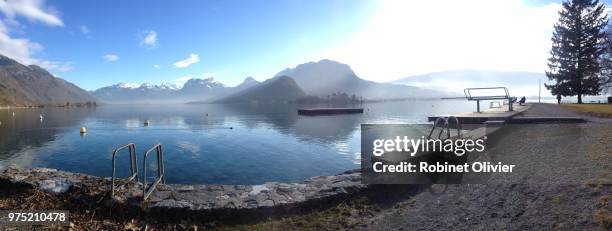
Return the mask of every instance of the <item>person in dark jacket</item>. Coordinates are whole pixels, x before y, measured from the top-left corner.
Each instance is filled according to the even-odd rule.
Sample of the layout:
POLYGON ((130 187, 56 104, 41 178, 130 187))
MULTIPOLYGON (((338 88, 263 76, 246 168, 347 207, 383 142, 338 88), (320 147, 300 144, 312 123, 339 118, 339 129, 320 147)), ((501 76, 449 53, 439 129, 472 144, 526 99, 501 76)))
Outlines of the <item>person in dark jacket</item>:
POLYGON ((562 96, 561 98, 561 95, 557 95, 557 98, 556 96, 558 103, 559 104, 560 104, 562 96))

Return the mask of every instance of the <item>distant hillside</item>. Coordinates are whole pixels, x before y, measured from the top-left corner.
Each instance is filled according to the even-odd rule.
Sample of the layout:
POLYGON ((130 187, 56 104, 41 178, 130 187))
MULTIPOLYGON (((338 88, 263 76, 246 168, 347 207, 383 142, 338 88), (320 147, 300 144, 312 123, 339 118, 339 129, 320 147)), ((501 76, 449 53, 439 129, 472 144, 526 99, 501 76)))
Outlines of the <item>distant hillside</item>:
POLYGON ((241 84, 235 87, 227 87, 221 83, 216 81, 212 78, 202 79, 190 79, 182 86, 178 86, 171 84, 163 84, 159 85, 143 84, 142 85, 121 83, 95 90, 93 94, 105 103, 123 103, 127 104, 134 103, 152 104, 167 103, 183 103, 195 101, 209 101, 238 92, 250 87, 257 85, 259 82, 248 76, 241 84))
POLYGON ((318 62, 311 62, 299 65, 294 68, 289 68, 280 72, 275 76, 289 76, 295 79, 298 85, 309 95, 313 95, 323 97, 339 92, 343 92, 349 95, 355 94, 366 99, 416 98, 428 98, 445 96, 446 94, 442 92, 433 90, 426 90, 415 87, 386 83, 381 83, 360 79, 348 65, 334 61, 325 59, 318 62))
MULTIPOLYGON (((438 72, 408 77, 391 82, 397 84, 402 84, 419 87, 427 89, 435 89, 444 91, 453 92, 458 95, 463 95, 463 89, 470 87, 494 87, 503 86, 508 88, 511 95, 518 96, 538 96, 538 80, 542 80, 543 83, 548 80, 544 73, 526 72, 509 72, 493 71, 471 70, 459 70, 457 71, 452 71, 438 72)), ((546 89, 542 85, 542 96, 551 96, 546 89)))
POLYGON ((57 104, 76 103, 94 102, 95 100, 88 92, 65 80, 55 77, 41 67, 35 65, 25 66, 5 56, 0 55, 0 106, 8 105, 15 106, 28 106, 57 104))
POLYGON ((214 101, 214 103, 246 103, 250 102, 267 103, 292 102, 305 95, 304 91, 299 87, 295 80, 287 76, 280 76, 276 78, 268 80, 258 85, 214 101))

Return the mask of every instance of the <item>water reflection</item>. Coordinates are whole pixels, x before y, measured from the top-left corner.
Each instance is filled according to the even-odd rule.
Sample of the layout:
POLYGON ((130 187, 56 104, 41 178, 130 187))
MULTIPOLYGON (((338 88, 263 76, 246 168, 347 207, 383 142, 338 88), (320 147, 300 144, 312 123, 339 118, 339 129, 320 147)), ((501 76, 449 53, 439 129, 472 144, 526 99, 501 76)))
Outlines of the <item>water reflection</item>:
MULTIPOLYGON (((116 147, 131 142, 136 143, 139 158, 147 148, 157 143, 164 144, 168 183, 203 183, 258 184, 269 181, 296 182, 315 175, 334 174, 350 169, 358 168, 360 147, 360 123, 424 123, 427 115, 469 111, 474 106, 463 101, 405 101, 368 104, 363 105, 366 110, 364 114, 322 116, 299 116, 294 104, 274 105, 223 105, 209 104, 187 105, 108 105, 92 108, 0 109, 0 165, 12 163, 23 165, 47 167, 102 176, 110 176, 111 151, 116 147), (86 127, 88 132, 81 137, 79 127, 86 127), (37 118, 41 114, 45 116, 42 122, 37 118)), ((129 168, 118 168, 118 175, 129 175, 129 168)), ((127 158, 119 158, 117 166, 128 166, 127 158)))
MULTIPOLYGON (((32 109, 16 108, 11 109, 0 109, 0 121, 2 121, 0 128, 0 160, 9 159, 22 151, 27 155, 32 155, 30 150, 36 148, 41 147, 47 143, 55 140, 57 134, 63 132, 68 127, 72 127, 82 123, 88 117, 95 113, 95 108, 36 108, 32 109), (39 119, 42 114, 44 119, 39 119)), ((78 129, 72 132, 78 133, 78 129)))

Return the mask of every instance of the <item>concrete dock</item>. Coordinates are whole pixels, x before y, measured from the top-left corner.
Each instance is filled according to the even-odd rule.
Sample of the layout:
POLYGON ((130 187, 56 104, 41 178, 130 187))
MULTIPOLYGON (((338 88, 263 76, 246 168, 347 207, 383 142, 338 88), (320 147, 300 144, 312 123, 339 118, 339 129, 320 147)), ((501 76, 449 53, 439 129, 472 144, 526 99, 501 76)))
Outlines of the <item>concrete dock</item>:
POLYGON ((513 107, 514 111, 508 111, 508 105, 504 105, 500 108, 493 108, 482 110, 479 112, 473 112, 454 114, 441 115, 429 116, 428 119, 429 122, 434 122, 437 118, 442 117, 446 117, 453 116, 457 118, 461 124, 481 124, 487 122, 495 121, 508 122, 512 117, 516 116, 530 108, 529 104, 520 106, 522 105, 515 104, 513 107))
POLYGON ((540 103, 523 105, 513 104, 514 111, 508 111, 508 107, 506 104, 500 108, 494 108, 483 110, 481 113, 475 112, 454 114, 450 115, 443 115, 429 116, 427 121, 432 122, 440 117, 446 117, 453 116, 458 118, 461 124, 472 124, 495 123, 511 123, 515 124, 534 123, 578 123, 585 122, 584 118, 577 114, 565 111, 556 110, 556 105, 540 103))

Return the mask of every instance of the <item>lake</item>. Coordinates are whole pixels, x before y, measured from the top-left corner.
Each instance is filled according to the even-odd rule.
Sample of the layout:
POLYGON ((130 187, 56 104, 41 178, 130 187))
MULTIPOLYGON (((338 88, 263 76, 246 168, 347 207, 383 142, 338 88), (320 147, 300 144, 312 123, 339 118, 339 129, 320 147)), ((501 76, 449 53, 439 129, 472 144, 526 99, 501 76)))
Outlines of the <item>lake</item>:
MULTIPOLYGON (((142 156, 148 148, 158 143, 164 146, 165 168, 167 183, 222 184, 259 184, 272 181, 283 182, 298 182, 313 176, 335 174, 360 167, 360 123, 426 123, 427 115, 474 111, 476 103, 463 100, 410 100, 405 101, 371 103, 363 104, 366 113, 328 116, 298 116, 295 105, 217 105, 213 104, 183 105, 105 105, 89 108, 66 108, 0 109, 0 165, 16 164, 22 166, 45 167, 106 177, 111 175, 111 155, 114 148, 131 142, 135 143, 138 156, 138 167, 142 172, 142 156), (79 132, 79 127, 87 127, 87 133, 83 136, 79 132), (150 121, 149 126, 144 126, 145 119, 150 121), (44 120, 38 119, 42 113, 44 120)), ((129 172, 128 152, 119 154, 117 171, 120 176, 127 176, 129 172)), ((147 176, 154 176, 155 158, 153 154, 149 159, 147 176)))

